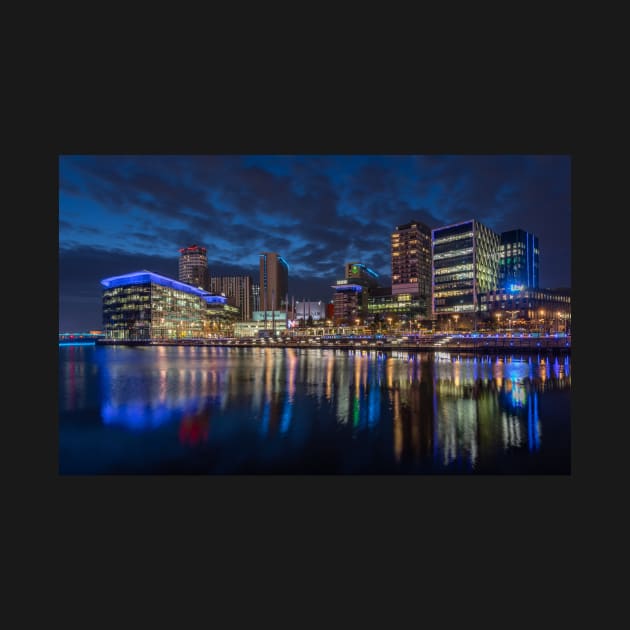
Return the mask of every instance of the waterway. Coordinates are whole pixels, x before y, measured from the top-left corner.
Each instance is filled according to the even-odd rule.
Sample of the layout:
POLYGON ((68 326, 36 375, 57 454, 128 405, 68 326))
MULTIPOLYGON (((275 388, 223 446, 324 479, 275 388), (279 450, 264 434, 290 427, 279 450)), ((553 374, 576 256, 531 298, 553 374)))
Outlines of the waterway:
POLYGON ((471 355, 453 353, 303 348, 70 345, 59 347, 59 472, 63 475, 123 474, 526 474, 570 474, 570 430, 571 357, 565 354, 513 354, 471 355))

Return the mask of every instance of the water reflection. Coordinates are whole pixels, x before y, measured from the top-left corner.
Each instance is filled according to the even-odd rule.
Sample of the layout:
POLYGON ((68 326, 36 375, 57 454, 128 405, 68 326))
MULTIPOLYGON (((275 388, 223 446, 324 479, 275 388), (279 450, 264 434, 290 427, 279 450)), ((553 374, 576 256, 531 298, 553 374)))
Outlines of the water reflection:
POLYGON ((532 456, 544 450, 543 425, 555 420, 542 412, 541 402, 551 391, 569 390, 571 381, 569 357, 529 356, 472 357, 462 355, 320 349, 155 347, 151 348, 68 348, 60 357, 60 408, 62 421, 98 402, 101 426, 148 434, 159 434, 188 449, 209 446, 239 450, 235 462, 247 451, 248 462, 292 457, 313 451, 322 440, 336 453, 336 466, 346 472, 461 471, 492 470, 498 460, 520 453, 532 456))

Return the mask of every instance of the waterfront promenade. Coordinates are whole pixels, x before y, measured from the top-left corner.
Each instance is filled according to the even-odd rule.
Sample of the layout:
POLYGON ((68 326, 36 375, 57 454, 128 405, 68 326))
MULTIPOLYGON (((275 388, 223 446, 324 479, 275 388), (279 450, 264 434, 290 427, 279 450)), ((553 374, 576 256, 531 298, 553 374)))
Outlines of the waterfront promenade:
POLYGON ((372 336, 334 337, 304 336, 248 339, 234 338, 192 339, 140 341, 128 341, 99 339, 95 342, 100 345, 127 345, 142 346, 155 345, 174 346, 262 347, 317 348, 339 349, 427 351, 471 352, 476 353, 517 352, 521 353, 560 352, 571 353, 571 336, 560 335, 530 336, 442 334, 378 339, 372 336))

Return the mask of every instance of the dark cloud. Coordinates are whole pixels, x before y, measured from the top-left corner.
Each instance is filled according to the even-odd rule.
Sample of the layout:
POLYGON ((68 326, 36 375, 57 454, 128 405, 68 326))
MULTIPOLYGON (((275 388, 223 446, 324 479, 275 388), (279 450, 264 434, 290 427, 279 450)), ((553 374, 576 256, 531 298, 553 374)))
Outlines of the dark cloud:
POLYGON ((178 248, 196 243, 207 247, 211 274, 246 273, 257 279, 259 252, 278 251, 291 265, 290 291, 305 298, 326 299, 331 295, 330 285, 343 274, 343 263, 353 260, 364 262, 380 273, 383 283, 390 279, 390 235, 396 225, 418 220, 433 228, 474 217, 498 231, 520 227, 540 236, 542 286, 570 286, 570 158, 559 156, 125 156, 63 156, 60 161, 60 214, 59 218, 60 274, 60 327, 94 299, 98 323, 100 319, 100 278, 145 268, 177 277, 178 248))

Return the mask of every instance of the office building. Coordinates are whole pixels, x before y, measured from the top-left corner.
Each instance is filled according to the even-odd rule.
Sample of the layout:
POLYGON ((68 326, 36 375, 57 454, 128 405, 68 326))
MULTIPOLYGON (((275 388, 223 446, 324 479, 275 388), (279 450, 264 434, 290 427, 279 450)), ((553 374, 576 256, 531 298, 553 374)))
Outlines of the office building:
POLYGON ((196 245, 190 246, 179 249, 180 256, 179 261, 179 281, 207 291, 209 290, 209 276, 207 254, 206 248, 196 245))
POLYGON ((570 332, 571 318, 571 297, 569 291, 561 289, 551 289, 525 288, 521 286, 508 289, 502 288, 479 295, 483 320, 494 328, 513 328, 538 329, 542 332, 570 332))
POLYGON ((521 229, 516 229, 501 233, 501 242, 499 252, 499 286, 507 289, 530 288, 537 289, 539 285, 539 252, 538 237, 521 229))
POLYGON ((326 304, 321 301, 316 301, 296 300, 294 308, 294 320, 303 320, 308 321, 310 319, 317 321, 326 319, 326 314, 325 310, 326 304))
POLYGON ((225 295, 228 299, 228 303, 238 308, 240 312, 240 321, 249 321, 253 310, 251 305, 252 295, 252 278, 249 276, 225 276, 221 277, 210 277, 210 290, 212 293, 225 295))
POLYGON ((391 287, 384 287, 371 290, 368 299, 368 303, 367 307, 368 317, 372 322, 390 325, 396 323, 404 322, 419 325, 421 320, 426 319, 427 309, 427 304, 425 299, 416 294, 414 295, 409 293, 393 294, 391 287))
POLYGON ((147 270, 103 279, 103 328, 106 338, 127 341, 142 341, 210 338, 214 335, 228 332, 236 316, 236 309, 227 305, 227 298, 211 294, 206 291, 147 270))
POLYGON ((364 264, 351 262, 345 264, 345 278, 337 281, 332 287, 334 291, 334 321, 338 324, 352 324, 368 315, 368 299, 370 291, 378 287, 378 274, 364 264))
POLYGON ((432 230, 433 268, 433 312, 435 317, 455 315, 473 315, 472 321, 476 322, 475 316, 480 309, 479 294, 497 289, 498 283, 498 257, 500 238, 498 234, 476 220, 470 220, 438 228, 432 230))
POLYGON ((402 225, 396 226, 396 230, 391 234, 391 267, 392 281, 391 294, 395 296, 403 294, 407 294, 415 298, 419 298, 418 302, 425 305, 425 316, 430 316, 432 289, 432 236, 431 229, 421 222, 415 221, 402 225))
POLYGON ((284 258, 276 253, 264 252, 260 254, 259 266, 260 276, 260 310, 264 311, 273 310, 286 310, 288 299, 288 274, 289 268, 288 264, 284 258))

